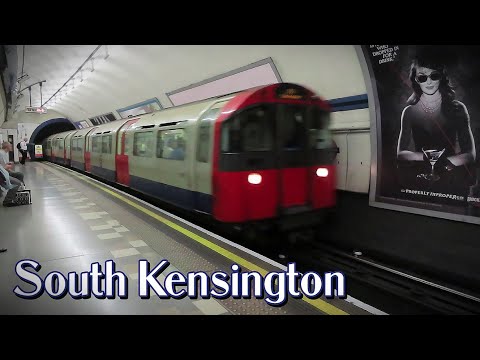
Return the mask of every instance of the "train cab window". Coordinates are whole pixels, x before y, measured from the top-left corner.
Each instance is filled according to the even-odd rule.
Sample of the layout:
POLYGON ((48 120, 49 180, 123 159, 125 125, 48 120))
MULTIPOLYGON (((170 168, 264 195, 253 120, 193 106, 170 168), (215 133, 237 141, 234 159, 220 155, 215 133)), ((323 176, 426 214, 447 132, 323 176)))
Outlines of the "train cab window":
POLYGON ((220 106, 219 108, 212 109, 205 113, 202 117, 200 121, 198 132, 197 151, 196 150, 197 162, 209 163, 209 150, 211 142, 211 129, 218 114, 220 110, 220 106))
POLYGON ((137 132, 134 134, 133 155, 141 157, 153 157, 153 147, 154 137, 153 132, 137 132))
POLYGON ((269 106, 261 105, 244 111, 236 115, 224 123, 222 129, 221 150, 225 153, 252 152, 263 151, 269 151, 273 149, 274 137, 274 125, 269 106))
POLYGON ((288 151, 291 150, 300 150, 304 148, 307 122, 307 109, 305 106, 285 105, 281 104, 279 108, 283 113, 281 132, 282 132, 281 138, 283 142, 283 149, 288 151))
POLYGON ((102 138, 102 153, 111 154, 112 152, 112 135, 103 135, 102 138))
POLYGON ((158 137, 157 146, 157 157, 159 158, 175 160, 184 160, 186 151, 186 134, 184 129, 174 129, 170 130, 159 131, 157 137, 158 137))
POLYGON ((309 141, 311 148, 316 149, 322 149, 329 148, 333 146, 333 141, 329 127, 330 114, 317 107, 313 107, 311 110, 311 124, 309 128, 309 141))
POLYGON ((92 139, 92 152, 95 153, 100 153, 101 151, 101 137, 99 136, 94 136, 90 139, 92 139))

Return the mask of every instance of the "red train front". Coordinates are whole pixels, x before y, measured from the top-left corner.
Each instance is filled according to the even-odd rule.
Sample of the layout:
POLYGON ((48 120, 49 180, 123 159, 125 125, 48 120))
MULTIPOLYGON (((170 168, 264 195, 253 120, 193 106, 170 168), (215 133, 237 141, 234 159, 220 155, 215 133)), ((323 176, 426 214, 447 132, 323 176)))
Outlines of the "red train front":
POLYGON ((218 221, 239 224, 276 224, 283 230, 301 227, 312 227, 322 222, 322 210, 334 207, 336 200, 335 160, 337 148, 331 138, 329 127, 330 108, 328 104, 306 88, 293 84, 283 83, 268 86, 239 94, 224 106, 215 125, 215 133, 213 171, 213 215, 218 221))

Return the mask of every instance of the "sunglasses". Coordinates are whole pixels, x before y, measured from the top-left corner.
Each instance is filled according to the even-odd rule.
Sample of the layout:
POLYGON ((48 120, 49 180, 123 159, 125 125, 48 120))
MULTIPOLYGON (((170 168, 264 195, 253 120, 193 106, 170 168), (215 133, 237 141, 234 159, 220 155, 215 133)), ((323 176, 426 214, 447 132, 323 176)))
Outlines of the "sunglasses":
POLYGON ((416 76, 416 79, 418 83, 423 83, 427 81, 429 77, 432 81, 437 81, 441 79, 442 77, 442 75, 441 74, 437 72, 434 72, 429 75, 424 75, 424 74, 416 76))

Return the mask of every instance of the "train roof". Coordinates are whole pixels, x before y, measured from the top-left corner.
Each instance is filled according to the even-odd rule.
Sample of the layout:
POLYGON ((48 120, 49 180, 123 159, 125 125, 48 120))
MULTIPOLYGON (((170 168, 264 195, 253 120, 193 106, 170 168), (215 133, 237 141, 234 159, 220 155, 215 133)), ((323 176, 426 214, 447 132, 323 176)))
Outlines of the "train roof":
POLYGON ((132 119, 130 118, 123 118, 125 119, 121 119, 110 122, 109 123, 100 125, 95 127, 95 130, 89 135, 96 135, 114 132, 118 131, 124 124, 130 120, 132 119))
POLYGON ((70 133, 75 131, 77 130, 70 130, 68 131, 67 131, 51 135, 48 137, 46 138, 49 139, 64 138, 66 136, 70 133))
MULTIPOLYGON (((294 102, 299 99, 306 100, 313 100, 326 110, 330 110, 330 107, 326 101, 309 89, 297 84, 289 83, 277 83, 268 85, 256 87, 224 95, 159 110, 151 113, 138 115, 133 117, 119 119, 108 123, 78 130, 71 130, 78 132, 74 136, 83 136, 90 133, 90 135, 118 131, 127 121, 139 119, 129 130, 136 130, 144 128, 152 128, 161 125, 174 125, 181 122, 188 123, 197 120, 204 112, 215 104, 235 98, 236 99, 228 104, 228 114, 234 111, 250 98, 260 97, 267 100, 280 99, 284 101, 294 102)), ((66 136, 70 131, 52 135, 46 139, 66 136)))
POLYGON ((76 133, 74 137, 81 137, 86 135, 93 130, 94 130, 98 127, 96 126, 92 126, 94 127, 90 127, 79 129, 76 133))
POLYGON ((180 122, 188 122, 195 121, 200 117, 202 113, 216 103, 226 101, 234 96, 231 95, 213 98, 183 105, 164 109, 141 117, 138 122, 131 127, 132 130, 146 128, 156 127, 160 125, 173 125, 180 122))

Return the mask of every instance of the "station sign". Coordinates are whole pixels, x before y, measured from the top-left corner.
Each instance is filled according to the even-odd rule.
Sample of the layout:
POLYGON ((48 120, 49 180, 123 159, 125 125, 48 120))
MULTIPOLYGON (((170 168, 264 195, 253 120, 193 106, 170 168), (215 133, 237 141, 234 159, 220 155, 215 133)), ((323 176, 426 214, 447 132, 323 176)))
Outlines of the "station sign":
POLYGON ((43 114, 47 113, 47 108, 43 107, 26 107, 25 110, 26 113, 36 113, 43 114))

